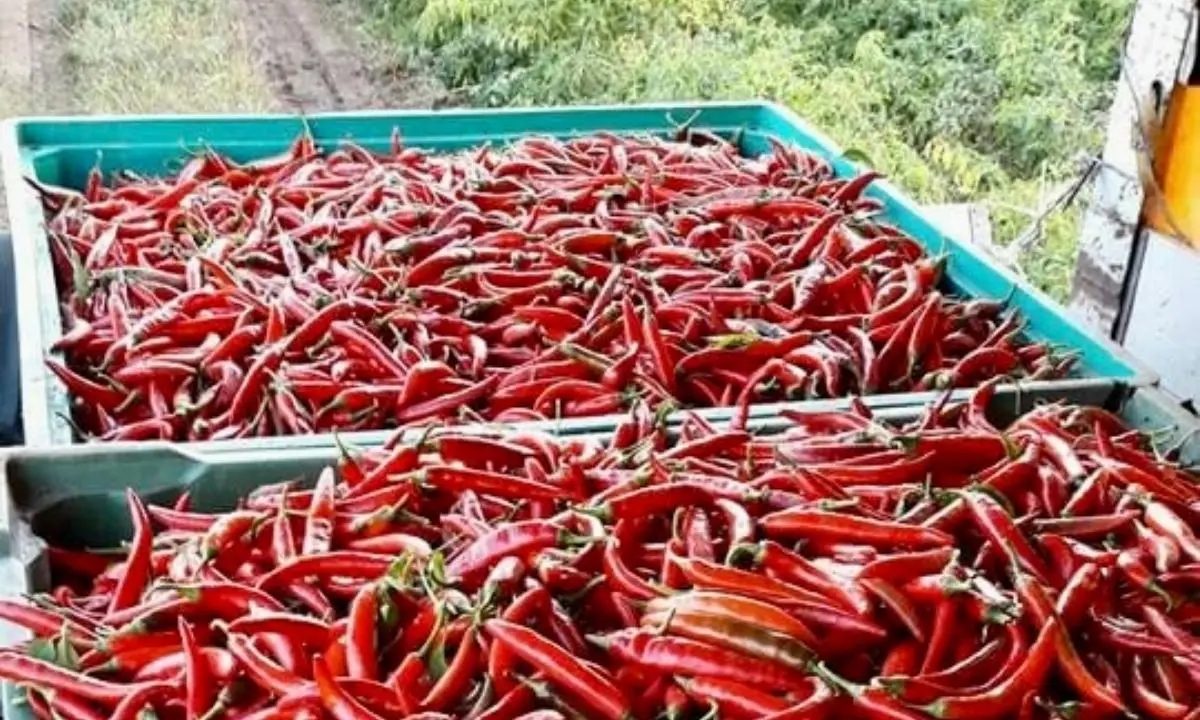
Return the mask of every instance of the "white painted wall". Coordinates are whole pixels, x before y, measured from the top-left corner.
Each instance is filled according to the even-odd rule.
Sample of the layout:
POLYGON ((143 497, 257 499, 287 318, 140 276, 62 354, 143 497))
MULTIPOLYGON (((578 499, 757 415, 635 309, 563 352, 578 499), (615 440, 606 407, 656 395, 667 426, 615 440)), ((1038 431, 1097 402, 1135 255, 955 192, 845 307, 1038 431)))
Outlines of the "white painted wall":
POLYGON ((1200 252, 1179 242, 1147 230, 1147 246, 1134 291, 1125 345, 1134 355, 1161 375, 1163 387, 1182 398, 1200 399, 1200 252))

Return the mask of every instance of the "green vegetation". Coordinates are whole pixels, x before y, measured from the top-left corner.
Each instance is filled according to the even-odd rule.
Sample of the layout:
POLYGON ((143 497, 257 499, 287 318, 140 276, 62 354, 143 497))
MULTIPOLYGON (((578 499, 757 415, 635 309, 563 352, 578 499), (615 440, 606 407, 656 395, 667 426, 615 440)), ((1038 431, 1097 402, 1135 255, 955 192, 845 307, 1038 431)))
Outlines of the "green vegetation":
POLYGON ((269 109, 272 95, 257 72, 239 24, 227 0, 70 0, 61 12, 67 69, 71 76, 70 101, 77 112, 112 113, 263 111, 269 109))
MULTIPOLYGON (((1133 0, 364 0, 371 12, 373 30, 409 52, 413 62, 430 66, 442 80, 474 104, 503 105, 691 99, 771 98, 787 104, 844 145, 861 151, 903 187, 925 202, 983 201, 990 204, 998 238, 1008 241, 1024 228, 1045 194, 1078 171, 1079 154, 1097 151, 1119 61, 1118 52, 1133 0)), ((1043 242, 1022 261, 1026 271, 1039 285, 1061 298, 1069 281, 1078 229, 1078 210, 1051 219, 1043 242)))

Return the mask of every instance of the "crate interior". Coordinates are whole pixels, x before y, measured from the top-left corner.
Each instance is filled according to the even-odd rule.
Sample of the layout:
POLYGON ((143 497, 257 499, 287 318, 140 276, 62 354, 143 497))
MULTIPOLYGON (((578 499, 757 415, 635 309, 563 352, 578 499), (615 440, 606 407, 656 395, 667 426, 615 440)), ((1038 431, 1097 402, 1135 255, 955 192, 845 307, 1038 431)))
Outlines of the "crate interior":
MULTIPOLYGON (((770 150, 770 137, 792 143, 830 159, 841 176, 858 172, 832 142, 779 108, 766 104, 724 104, 502 111, 498 112, 376 113, 318 116, 305 120, 295 117, 199 117, 55 119, 22 121, 14 125, 21 163, 41 182, 80 188, 89 170, 98 163, 108 173, 124 168, 149 175, 175 171, 188 153, 205 146, 244 161, 281 152, 306 126, 325 148, 349 138, 376 151, 389 148, 395 128, 408 145, 443 153, 486 144, 500 145, 530 134, 566 136, 597 132, 669 134, 683 122, 738 140, 743 154, 756 155, 770 150)), ((885 183, 875 184, 869 193, 886 203, 886 219, 904 229, 932 254, 947 256, 942 290, 959 296, 1003 298, 1026 318, 1026 334, 1034 341, 1047 341, 1080 354, 1073 377, 1102 378, 1135 385, 1144 383, 1145 373, 1112 345, 1098 340, 1048 299, 991 262, 980 251, 949 239, 922 216, 919 208, 885 183)), ((43 339, 61 334, 56 290, 42 281, 39 301, 43 307, 43 339)), ((44 384, 51 422, 62 426, 55 435, 70 436, 62 420, 53 415, 66 412, 57 380, 49 376, 44 384)), ((34 203, 28 212, 39 212, 34 203)))

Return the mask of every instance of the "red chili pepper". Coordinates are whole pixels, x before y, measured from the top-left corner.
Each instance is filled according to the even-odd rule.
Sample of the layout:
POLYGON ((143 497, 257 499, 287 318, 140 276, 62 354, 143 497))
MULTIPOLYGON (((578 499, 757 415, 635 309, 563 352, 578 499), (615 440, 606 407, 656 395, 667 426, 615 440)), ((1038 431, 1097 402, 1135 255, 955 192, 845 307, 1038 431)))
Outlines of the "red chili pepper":
POLYGON ((1194 562, 1200 562, 1200 544, 1193 531, 1172 509, 1162 502, 1152 501, 1146 504, 1144 514, 1146 523, 1152 528, 1174 541, 1185 554, 1194 562))
POLYGON ((466 694, 475 668, 480 662, 480 650, 474 628, 470 628, 462 638, 453 659, 442 675, 428 692, 419 705, 423 709, 436 711, 452 705, 455 700, 466 694))
POLYGON ((384 575, 394 560, 390 557, 351 551, 333 551, 323 555, 300 557, 275 569, 258 579, 257 587, 263 590, 287 585, 295 581, 308 576, 373 578, 384 575))
POLYGON ((456 579, 468 589, 477 586, 483 575, 501 559, 511 556, 525 556, 557 545, 563 537, 565 531, 540 519, 521 522, 511 523, 495 529, 480 537, 451 559, 446 568, 448 577, 456 579))
POLYGON ((741 682, 768 689, 805 688, 807 678, 802 671, 776 663, 753 658, 736 651, 702 642, 676 637, 655 636, 644 632, 623 632, 615 635, 589 637, 592 642, 599 645, 616 659, 639 664, 649 669, 684 675, 701 675, 741 682))
POLYGON ((996 501, 989 496, 978 492, 968 491, 963 494, 968 509, 971 513, 980 529, 990 541, 998 547, 1011 548, 1024 569, 1034 574, 1044 584, 1049 574, 1044 562, 1028 542, 1007 513, 996 501))
POLYGON ((1026 692, 1039 686, 1051 669, 1054 659, 1055 640, 1058 635, 1060 626, 1055 618, 1045 623, 1021 665, 1014 672, 995 687, 985 692, 973 695, 942 698, 923 708, 928 714, 938 718, 1003 718, 1016 711, 1026 692))
POLYGON ((468 490, 504 497, 526 500, 553 500, 562 499, 565 493, 557 487, 525 479, 518 476, 467 468, 444 465, 429 465, 422 469, 419 476, 420 482, 441 490, 456 492, 468 490))
POLYGON ((39 686, 54 691, 64 692, 109 708, 113 708, 132 692, 146 684, 132 685, 105 681, 62 668, 45 661, 7 651, 0 654, 0 678, 14 682, 35 683, 39 686))
POLYGON ((209 674, 209 665, 197 644, 190 625, 181 617, 178 627, 184 653, 186 657, 185 672, 185 700, 188 720, 195 720, 205 714, 212 706, 216 691, 213 681, 209 674))
POLYGON ((953 537, 935 529, 877 520, 828 511, 799 508, 790 508, 766 516, 760 521, 768 534, 786 537, 836 541, 852 539, 874 545, 888 546, 945 547, 953 545, 953 537))
POLYGON ((1124 708, 1119 696, 1100 683, 1085 666, 1060 619, 1055 613, 1055 608, 1039 581, 1027 575, 1014 562, 1013 571, 1015 589, 1025 605, 1025 609, 1031 612, 1037 622, 1047 627, 1053 627, 1052 640, 1057 665, 1071 686, 1086 699, 1099 705, 1112 712, 1122 712, 1124 708))
POLYGON ((116 389, 100 385, 72 371, 55 359, 48 357, 45 361, 47 366, 63 383, 71 395, 90 405, 95 405, 108 409, 119 407, 127 400, 127 394, 116 389))
POLYGON ((347 692, 332 674, 328 665, 322 655, 318 655, 313 658, 313 666, 312 671, 322 705, 337 720, 379 720, 379 716, 374 713, 347 692))
POLYGON ((513 653, 545 675, 549 681, 602 717, 612 720, 620 720, 630 714, 630 703, 621 691, 607 678, 566 651, 529 629, 503 620, 490 620, 484 626, 494 642, 504 643, 513 653))
POLYGON ((346 633, 346 666, 349 677, 374 680, 379 677, 377 638, 377 619, 379 607, 378 590, 374 584, 366 583, 358 592, 351 603, 346 633))
POLYGON ((312 500, 309 506, 300 553, 301 555, 308 556, 324 554, 330 550, 333 527, 333 517, 335 510, 335 482, 332 469, 327 468, 318 479, 312 500))
POLYGON ((777 607, 766 602, 734 594, 706 591, 692 591, 663 598, 652 599, 646 607, 647 613, 664 613, 669 616, 672 611, 683 609, 733 620, 751 621, 759 626, 795 639, 811 648, 819 647, 819 641, 813 633, 804 623, 777 607))
POLYGON ((152 548, 152 530, 148 513, 140 498, 129 488, 126 495, 134 530, 132 548, 112 597, 108 610, 110 614, 129 608, 136 604, 150 577, 150 567, 152 548))

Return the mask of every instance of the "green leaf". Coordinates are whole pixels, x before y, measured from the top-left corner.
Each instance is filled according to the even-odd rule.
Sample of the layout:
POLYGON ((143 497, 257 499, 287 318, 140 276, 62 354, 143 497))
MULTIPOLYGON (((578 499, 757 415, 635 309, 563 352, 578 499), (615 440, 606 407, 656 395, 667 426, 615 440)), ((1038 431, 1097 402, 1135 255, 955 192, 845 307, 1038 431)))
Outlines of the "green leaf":
POLYGON ((432 582, 439 586, 446 586, 446 579, 445 556, 439 551, 435 551, 428 560, 426 567, 426 571, 427 575, 432 582))
POLYGON ((844 150, 842 154, 842 158, 858 165, 867 166, 874 166, 875 164, 867 154, 861 149, 852 147, 844 150))
POLYGON ((56 640, 56 653, 59 660, 58 664, 66 668, 73 670, 78 670, 80 666, 80 659, 78 654, 68 638, 66 626, 64 625, 56 640))
POLYGON ((36 638, 29 643, 27 653, 32 657, 47 662, 58 664, 57 659, 57 651, 53 641, 43 638, 36 638))
POLYGON ((429 675, 435 682, 443 676, 447 669, 448 665, 445 652, 445 647, 444 642, 439 641, 430 648, 427 659, 427 664, 429 675))
POLYGON ((410 583, 411 577, 411 571, 413 566, 414 556, 411 552, 406 551, 391 563, 387 573, 387 577, 395 580, 402 586, 406 586, 410 583))

